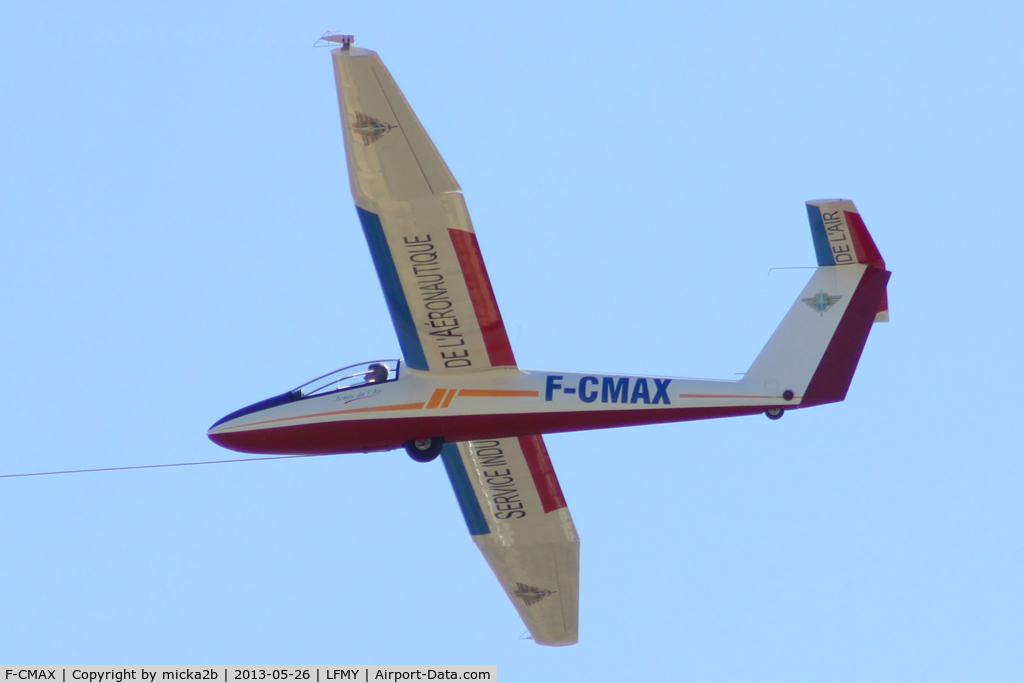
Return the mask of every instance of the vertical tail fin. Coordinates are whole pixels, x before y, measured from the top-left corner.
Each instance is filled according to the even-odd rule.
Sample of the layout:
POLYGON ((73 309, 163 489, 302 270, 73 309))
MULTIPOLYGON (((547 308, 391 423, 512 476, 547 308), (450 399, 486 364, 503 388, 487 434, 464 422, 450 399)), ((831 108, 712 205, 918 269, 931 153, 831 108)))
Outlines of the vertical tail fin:
POLYGON ((803 407, 842 401, 846 395, 873 322, 888 320, 886 286, 890 275, 880 254, 853 203, 848 200, 821 200, 808 202, 807 206, 819 267, 745 375, 743 382, 752 390, 777 395, 792 392, 793 400, 803 407))

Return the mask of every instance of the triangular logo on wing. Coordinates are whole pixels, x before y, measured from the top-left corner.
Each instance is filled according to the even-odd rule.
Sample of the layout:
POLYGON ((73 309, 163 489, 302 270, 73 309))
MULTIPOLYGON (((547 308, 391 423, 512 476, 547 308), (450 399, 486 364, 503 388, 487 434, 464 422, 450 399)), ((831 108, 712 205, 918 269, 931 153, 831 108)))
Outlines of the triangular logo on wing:
POLYGON ((818 292, 815 296, 800 299, 806 304, 822 316, 838 301, 844 297, 842 295, 832 296, 825 292, 818 292))
POLYGON ((383 122, 360 112, 356 112, 357 121, 351 125, 353 132, 359 135, 363 140, 364 146, 368 146, 378 140, 391 130, 397 126, 383 122))
POLYGON ((526 606, 531 606, 539 602, 546 597, 553 594, 558 591, 552 591, 541 589, 518 582, 517 587, 513 593, 515 597, 521 599, 526 606))

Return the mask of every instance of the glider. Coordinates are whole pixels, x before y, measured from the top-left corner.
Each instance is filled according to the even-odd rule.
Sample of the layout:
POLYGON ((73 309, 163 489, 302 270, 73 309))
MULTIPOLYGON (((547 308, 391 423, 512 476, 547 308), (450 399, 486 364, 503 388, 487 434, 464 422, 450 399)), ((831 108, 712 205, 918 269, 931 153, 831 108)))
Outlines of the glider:
POLYGON ((332 51, 351 190, 402 352, 402 360, 377 360, 347 367, 227 415, 210 427, 208 438, 227 449, 256 454, 333 454, 405 449, 418 463, 442 458, 470 534, 537 643, 568 646, 578 640, 579 539, 544 442, 542 434, 759 414, 778 420, 785 412, 844 400, 872 324, 889 319, 886 290, 890 274, 854 204, 846 199, 807 202, 818 268, 742 379, 729 382, 659 376, 522 370, 516 363, 460 187, 377 53, 353 47, 351 36, 327 34, 324 39, 340 45, 332 51))

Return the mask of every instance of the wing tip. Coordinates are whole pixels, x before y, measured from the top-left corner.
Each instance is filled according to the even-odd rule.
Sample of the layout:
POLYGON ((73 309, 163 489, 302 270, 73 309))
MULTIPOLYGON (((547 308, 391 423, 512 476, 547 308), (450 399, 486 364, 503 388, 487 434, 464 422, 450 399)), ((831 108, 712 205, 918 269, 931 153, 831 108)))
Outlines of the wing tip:
POLYGON ((548 647, 566 647, 575 645, 579 642, 578 635, 574 634, 570 639, 569 637, 558 639, 545 639, 534 637, 533 639, 536 644, 548 647))

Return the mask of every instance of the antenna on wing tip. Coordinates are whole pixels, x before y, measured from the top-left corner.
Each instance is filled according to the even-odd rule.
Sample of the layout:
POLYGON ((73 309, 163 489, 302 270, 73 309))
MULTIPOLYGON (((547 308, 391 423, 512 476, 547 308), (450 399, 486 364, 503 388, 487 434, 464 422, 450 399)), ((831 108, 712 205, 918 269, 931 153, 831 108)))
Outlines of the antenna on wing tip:
POLYGON ((342 50, 349 50, 351 46, 355 41, 355 36, 351 34, 338 34, 328 30, 315 44, 314 47, 328 47, 332 44, 340 44, 342 50))

